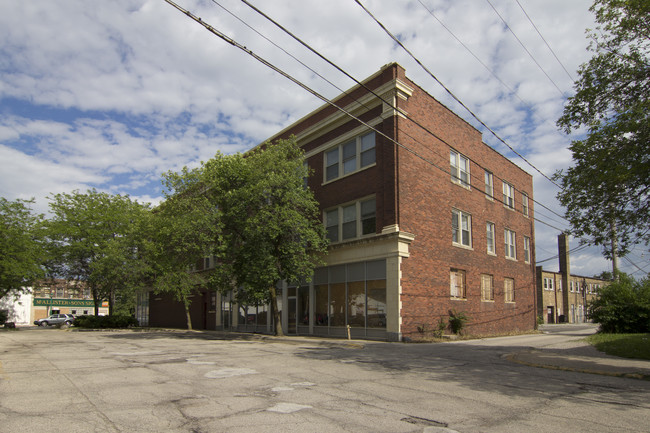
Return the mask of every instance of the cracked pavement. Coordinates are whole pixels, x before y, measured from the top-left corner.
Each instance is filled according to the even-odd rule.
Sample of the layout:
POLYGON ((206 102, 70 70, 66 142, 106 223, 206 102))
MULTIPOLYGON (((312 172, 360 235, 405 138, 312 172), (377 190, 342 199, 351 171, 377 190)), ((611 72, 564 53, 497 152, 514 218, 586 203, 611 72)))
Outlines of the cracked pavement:
POLYGON ((650 381, 537 368, 509 361, 506 354, 527 348, 546 348, 551 340, 554 348, 568 346, 573 336, 549 338, 543 335, 436 344, 412 344, 295 338, 279 340, 224 337, 218 334, 178 331, 77 332, 52 328, 0 332, 0 432, 64 431, 69 432, 305 432, 578 432, 647 432, 650 424, 650 381))

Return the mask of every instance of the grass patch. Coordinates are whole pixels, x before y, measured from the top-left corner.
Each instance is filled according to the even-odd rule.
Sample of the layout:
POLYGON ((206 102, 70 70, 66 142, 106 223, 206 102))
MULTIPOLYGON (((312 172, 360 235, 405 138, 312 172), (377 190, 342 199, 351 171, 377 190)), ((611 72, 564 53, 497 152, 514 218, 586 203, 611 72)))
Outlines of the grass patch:
POLYGON ((598 350, 610 355, 622 357, 626 358, 650 360, 650 333, 623 334, 597 333, 588 337, 585 339, 598 350))

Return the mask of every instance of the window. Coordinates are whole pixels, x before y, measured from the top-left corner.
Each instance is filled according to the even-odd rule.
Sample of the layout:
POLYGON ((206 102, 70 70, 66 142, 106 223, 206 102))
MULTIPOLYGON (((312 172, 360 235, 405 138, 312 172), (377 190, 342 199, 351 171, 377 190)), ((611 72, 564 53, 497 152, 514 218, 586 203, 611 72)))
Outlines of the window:
POLYGON ((514 209, 514 188, 511 184, 504 182, 503 183, 503 200, 504 206, 508 207, 509 208, 514 209))
POLYGON ((485 171, 485 193, 487 197, 492 198, 494 197, 493 192, 494 194, 493 187, 493 175, 490 171, 485 171))
POLYGON ((451 178, 453 182, 458 183, 464 186, 469 186, 470 184, 469 163, 469 159, 451 149, 450 154, 451 178))
POLYGON ((494 301, 494 295, 493 276, 486 274, 481 274, 481 300, 486 301, 494 301))
POLYGON ((495 224, 490 222, 487 222, 487 231, 486 235, 487 239, 487 250, 488 254, 492 254, 496 255, 495 242, 495 224))
POLYGON ((471 247, 471 215, 458 210, 452 209, 452 242, 455 244, 467 247, 471 247))
POLYGON ((528 196, 526 193, 522 193, 522 211, 524 216, 529 217, 529 211, 528 196))
POLYGON ((338 208, 326 212, 325 221, 327 237, 330 242, 336 242, 339 240, 338 235, 338 208))
POLYGON ((450 292, 452 298, 461 299, 466 299, 465 280, 465 271, 457 269, 450 269, 450 292))
POLYGON ((554 290, 554 279, 550 278, 545 278, 543 279, 544 283, 544 289, 547 290, 554 290))
POLYGON ((525 236, 524 237, 524 260, 526 263, 530 263, 531 258, 530 245, 530 238, 525 236))
POLYGON ((330 181, 345 175, 352 173, 375 163, 375 133, 372 132, 367 134, 359 136, 349 141, 335 147, 325 152, 325 182, 330 181))
POLYGON ((570 292, 574 292, 574 282, 572 279, 570 282, 570 287, 569 285, 570 291, 570 292))
POLYGON ((516 245, 515 232, 508 229, 504 229, 505 247, 505 254, 506 258, 512 259, 516 259, 516 245))
POLYGON ((324 219, 327 237, 331 242, 337 242, 341 240, 353 239, 364 235, 368 235, 376 233, 376 207, 375 198, 370 199, 357 202, 325 211, 324 219))
POLYGON ((514 283, 514 279, 510 278, 505 278, 504 281, 504 299, 506 303, 511 303, 515 302, 514 283))

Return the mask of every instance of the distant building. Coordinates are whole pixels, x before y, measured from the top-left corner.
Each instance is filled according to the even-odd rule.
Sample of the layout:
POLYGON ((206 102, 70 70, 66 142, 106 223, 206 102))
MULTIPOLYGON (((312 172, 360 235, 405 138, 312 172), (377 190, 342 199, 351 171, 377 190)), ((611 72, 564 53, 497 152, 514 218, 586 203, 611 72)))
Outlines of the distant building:
MULTIPOLYGON (((345 337, 349 326, 353 338, 373 338, 397 341, 407 338, 421 338, 423 329, 434 329, 440 320, 447 322, 451 311, 464 312, 470 319, 466 329, 473 334, 493 334, 531 330, 535 325, 534 209, 532 176, 482 142, 481 133, 410 80, 402 67, 395 63, 387 65, 358 85, 333 100, 388 138, 329 105, 322 106, 273 136, 270 141, 295 136, 314 174, 307 180, 320 206, 330 246, 324 267, 316 269, 312 283, 280 286, 283 332, 290 334, 345 337), (405 117, 409 116, 434 134, 427 132, 405 117)), ((234 329, 242 331, 272 332, 272 315, 267 305, 247 306, 237 305, 228 297, 199 290, 192 303, 193 325, 198 329, 234 329)), ((183 307, 167 295, 150 295, 148 310, 150 326, 185 326, 183 307)), ((213 267, 209 262, 196 270, 213 267)))
POLYGON ((588 303, 597 297, 600 289, 611 282, 598 278, 575 275, 570 273, 570 265, 568 243, 568 238, 567 234, 560 234, 558 238, 559 264, 559 272, 555 272, 543 270, 541 265, 536 267, 537 280, 537 310, 538 316, 543 318, 544 323, 584 323, 586 319, 586 310, 588 303))
MULTIPOLYGON (((4 309, 8 311, 8 320, 20 325, 31 325, 34 321, 47 317, 52 314, 94 315, 94 303, 90 290, 82 283, 60 279, 44 280, 33 287, 28 287, 22 294, 10 293, 0 300, 0 310, 4 309)), ((100 316, 108 314, 108 303, 103 301, 99 311, 100 316)))

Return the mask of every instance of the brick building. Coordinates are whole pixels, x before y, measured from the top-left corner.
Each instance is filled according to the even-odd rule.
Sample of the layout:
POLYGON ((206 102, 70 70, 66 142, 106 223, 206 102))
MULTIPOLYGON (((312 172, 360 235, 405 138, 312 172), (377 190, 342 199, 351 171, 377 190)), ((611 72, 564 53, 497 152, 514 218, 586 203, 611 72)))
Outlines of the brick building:
MULTIPOLYGON (((324 267, 316 270, 312 283, 295 286, 282 285, 282 318, 284 331, 291 334, 345 336, 349 325, 352 337, 397 340, 422 337, 422 330, 435 328, 439 320, 447 321, 451 311, 464 312, 470 319, 466 329, 473 334, 489 334, 534 329, 536 315, 532 176, 483 143, 480 133, 410 80, 399 64, 389 64, 354 88, 335 98, 334 102, 362 120, 367 126, 326 104, 271 137, 268 141, 295 136, 313 173, 307 181, 321 207, 324 224, 331 243, 324 267)), ((267 306, 241 307, 218 295, 214 327, 267 332, 272 329, 267 306)), ((158 295, 149 299, 150 324, 161 325, 170 303, 158 295)), ((212 301, 203 294, 205 306, 212 301)))
POLYGON ((559 272, 543 270, 541 266, 537 266, 536 270, 537 276, 537 314, 546 324, 553 323, 583 323, 587 321, 586 314, 586 308, 589 302, 596 298, 600 289, 611 282, 607 280, 571 274, 569 257, 568 238, 567 234, 560 234, 558 238, 559 266, 559 272))

